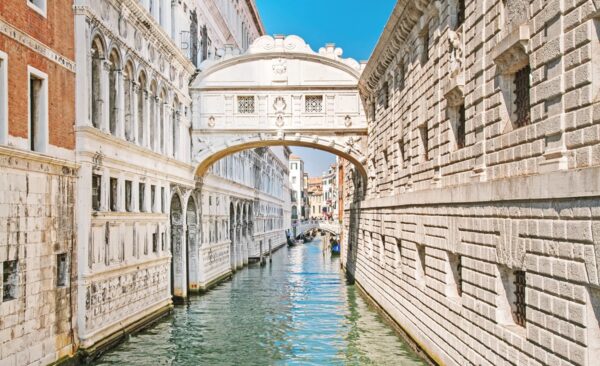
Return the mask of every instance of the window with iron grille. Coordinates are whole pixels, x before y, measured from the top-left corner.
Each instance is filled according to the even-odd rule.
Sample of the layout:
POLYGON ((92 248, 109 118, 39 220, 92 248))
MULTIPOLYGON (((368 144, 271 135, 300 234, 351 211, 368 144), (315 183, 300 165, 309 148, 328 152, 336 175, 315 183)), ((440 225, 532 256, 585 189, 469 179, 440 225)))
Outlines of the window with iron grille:
POLYGON ((419 132, 421 140, 422 146, 423 158, 425 161, 429 160, 428 135, 428 128, 426 124, 419 127, 419 132))
POLYGON ((238 107, 238 113, 243 114, 250 114, 255 113, 255 100, 254 96, 239 96, 237 97, 238 107))
POLYGON ((459 254, 457 257, 456 270, 456 279, 457 291, 459 296, 462 296, 463 289, 462 278, 462 258, 459 254))
POLYGON ((57 287, 65 287, 67 284, 68 275, 67 262, 67 253, 57 254, 57 287))
POLYGON ((457 148, 460 149, 464 147, 465 145, 465 125, 466 121, 465 114, 465 109, 464 102, 458 109, 457 117, 456 130, 456 140, 457 148))
POLYGON ((515 123, 516 128, 528 125, 531 123, 530 110, 530 74, 531 70, 529 65, 515 73, 514 80, 514 87, 515 123))
POLYGON ((323 96, 317 95, 313 95, 311 96, 309 95, 305 97, 305 112, 310 113, 319 113, 323 111, 323 96))
POLYGON ((525 326, 526 320, 526 306, 525 299, 526 279, 526 275, 525 271, 515 271, 514 274, 515 296, 514 313, 515 323, 521 326, 525 326))
POLYGON ((92 177, 92 209, 95 211, 99 211, 101 206, 101 176, 99 175, 93 174, 92 177))
POLYGON ((5 261, 3 264, 3 302, 9 301, 17 298, 18 292, 18 263, 15 259, 11 261, 5 261))

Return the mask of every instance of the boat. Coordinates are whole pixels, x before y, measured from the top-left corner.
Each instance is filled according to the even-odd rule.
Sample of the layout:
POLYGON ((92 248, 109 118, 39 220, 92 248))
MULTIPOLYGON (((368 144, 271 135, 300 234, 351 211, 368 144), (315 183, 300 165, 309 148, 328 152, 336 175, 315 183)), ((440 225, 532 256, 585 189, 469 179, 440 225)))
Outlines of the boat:
POLYGON ((340 255, 341 251, 341 248, 339 242, 335 242, 331 247, 331 251, 332 255, 340 255))

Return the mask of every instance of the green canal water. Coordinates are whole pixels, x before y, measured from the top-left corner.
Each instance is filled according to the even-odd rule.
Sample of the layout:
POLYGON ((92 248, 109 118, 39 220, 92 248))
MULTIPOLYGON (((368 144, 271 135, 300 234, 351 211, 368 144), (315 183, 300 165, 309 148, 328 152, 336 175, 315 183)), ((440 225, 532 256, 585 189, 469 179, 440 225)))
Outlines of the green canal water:
POLYGON ((223 283, 206 294, 190 298, 189 305, 176 307, 173 314, 146 330, 134 335, 96 361, 96 365, 392 365, 425 365, 364 300, 353 285, 348 283, 340 269, 339 259, 323 251, 321 240, 315 239, 312 243, 281 249, 272 255, 272 262, 263 267, 253 265, 237 272, 230 281, 223 283))

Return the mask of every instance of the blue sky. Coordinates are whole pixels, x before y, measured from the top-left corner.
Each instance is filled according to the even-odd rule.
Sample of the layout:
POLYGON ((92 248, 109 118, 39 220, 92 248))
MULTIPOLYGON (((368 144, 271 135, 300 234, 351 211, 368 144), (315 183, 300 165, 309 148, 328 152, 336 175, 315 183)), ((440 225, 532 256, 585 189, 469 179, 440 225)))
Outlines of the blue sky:
MULTIPOLYGON (((316 51, 327 43, 333 43, 344 50, 343 57, 351 57, 359 61, 368 59, 384 27, 396 1, 392 0, 294 0, 256 0, 261 17, 266 29, 267 34, 295 34, 301 37, 316 51)), ((308 148, 292 147, 293 152, 302 157, 305 162, 305 170, 312 176, 321 175, 335 160, 335 156, 328 153, 308 148)))

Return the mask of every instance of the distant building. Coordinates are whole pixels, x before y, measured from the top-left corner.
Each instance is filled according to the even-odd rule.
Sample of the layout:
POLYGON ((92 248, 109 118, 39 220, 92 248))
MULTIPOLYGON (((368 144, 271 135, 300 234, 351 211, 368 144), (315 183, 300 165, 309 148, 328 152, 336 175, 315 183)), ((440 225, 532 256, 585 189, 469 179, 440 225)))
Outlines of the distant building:
POLYGON ((309 205, 309 217, 312 219, 318 219, 322 218, 323 212, 322 213, 323 195, 323 182, 322 177, 315 177, 313 178, 308 178, 307 190, 309 205))
POLYGON ((338 194, 337 173, 337 164, 333 163, 330 167, 322 176, 323 188, 323 214, 324 218, 338 220, 337 201, 338 194))
POLYGON ((308 218, 307 213, 308 209, 306 204, 307 200, 305 188, 305 181, 304 162, 299 156, 292 154, 289 161, 289 176, 291 199, 291 216, 292 220, 303 220, 308 218))

